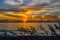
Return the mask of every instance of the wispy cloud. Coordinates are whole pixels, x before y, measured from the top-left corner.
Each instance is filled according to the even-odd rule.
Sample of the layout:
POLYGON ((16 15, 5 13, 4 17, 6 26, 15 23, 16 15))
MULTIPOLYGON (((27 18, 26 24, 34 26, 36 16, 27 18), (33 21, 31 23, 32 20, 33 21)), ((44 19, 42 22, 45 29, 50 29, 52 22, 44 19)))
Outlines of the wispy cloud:
POLYGON ((7 0, 5 1, 4 2, 4 3, 12 5, 21 5, 23 2, 23 0, 17 0, 17 2, 14 1, 16 0, 7 0))
POLYGON ((48 4, 52 1, 49 0, 32 0, 31 2, 26 5, 33 5, 42 4, 46 4, 44 3, 48 4))
POLYGON ((31 5, 42 4, 46 3, 46 4, 50 3, 51 0, 31 0, 31 1, 29 0, 29 1, 31 2, 28 3, 28 1, 28 0, 17 0, 16 1, 14 0, 5 0, 4 3, 12 5, 22 5, 20 4, 31 5), (25 2, 23 1, 27 1, 25 2), (26 3, 28 4, 24 4, 26 3))

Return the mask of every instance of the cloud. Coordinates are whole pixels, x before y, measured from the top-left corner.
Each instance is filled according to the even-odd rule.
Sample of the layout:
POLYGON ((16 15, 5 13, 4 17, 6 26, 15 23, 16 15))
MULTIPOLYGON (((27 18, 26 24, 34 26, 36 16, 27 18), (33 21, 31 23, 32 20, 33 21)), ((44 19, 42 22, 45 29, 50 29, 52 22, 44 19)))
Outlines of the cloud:
POLYGON ((44 3, 49 4, 51 0, 32 0, 31 2, 26 5, 33 5, 42 4, 46 4, 44 3))
POLYGON ((17 0, 15 3, 15 0, 5 0, 4 3, 12 5, 21 5, 23 2, 23 0, 17 0))
POLYGON ((28 0, 17 0, 16 1, 14 0, 5 0, 5 2, 4 3, 12 5, 21 5, 21 4, 30 5, 42 4, 46 3, 46 4, 50 3, 51 0, 30 0, 29 1, 31 2, 28 3, 28 2, 28 0), (25 4, 25 2, 23 1, 26 1, 27 3, 27 4, 25 4))

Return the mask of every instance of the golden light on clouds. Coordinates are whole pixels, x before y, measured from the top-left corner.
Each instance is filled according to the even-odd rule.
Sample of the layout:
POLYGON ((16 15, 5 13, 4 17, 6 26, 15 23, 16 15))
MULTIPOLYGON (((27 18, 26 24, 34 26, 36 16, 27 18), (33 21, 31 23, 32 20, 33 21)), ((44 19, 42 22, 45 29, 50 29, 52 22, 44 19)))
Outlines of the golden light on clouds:
POLYGON ((8 18, 13 19, 15 20, 17 17, 17 21, 18 19, 24 22, 27 22, 25 21, 29 20, 30 17, 31 19, 30 14, 32 15, 32 20, 35 19, 35 16, 31 14, 35 13, 38 14, 36 13, 40 14, 38 13, 43 12, 47 11, 43 8, 42 8, 38 10, 32 9, 28 9, 24 12, 4 12, 3 14, 1 13, 3 16, 2 15, 3 19, 7 19, 5 18, 10 19, 8 18), (9 15, 10 15, 10 16, 9 17, 9 15), (15 18, 15 16, 16 16, 16 17, 15 18), (19 19, 19 17, 20 17, 20 18, 19 19))
MULTIPOLYGON (((32 9, 28 9, 24 12, 17 12, 19 13, 15 15, 22 16, 22 18, 21 18, 23 22, 26 22, 30 16, 30 14, 43 12, 48 11, 46 10, 44 8, 37 10, 32 9)), ((36 16, 32 15, 32 18, 35 19, 34 17, 36 16)))
POLYGON ((29 19, 28 18, 26 15, 22 14, 19 15, 22 16, 22 21, 25 22, 29 19))

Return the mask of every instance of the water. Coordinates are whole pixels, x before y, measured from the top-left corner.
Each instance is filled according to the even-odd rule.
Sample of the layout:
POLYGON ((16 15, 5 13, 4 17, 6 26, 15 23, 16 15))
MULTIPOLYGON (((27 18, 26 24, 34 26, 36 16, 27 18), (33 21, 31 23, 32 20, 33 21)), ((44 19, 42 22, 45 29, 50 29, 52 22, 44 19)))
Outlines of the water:
MULTIPOLYGON (((57 30, 54 26, 54 24, 58 26, 59 28, 59 23, 54 23, 56 22, 52 23, 54 22, 48 23, 50 22, 43 23, 45 22, 42 22, 38 23, 0 23, 0 30, 18 30, 17 26, 18 27, 21 28, 22 27, 26 30, 31 30, 31 27, 35 28, 35 30, 39 33, 44 33, 44 30, 48 32, 49 33, 48 36, 51 32, 51 30, 50 30, 48 25, 51 25, 53 27, 57 34, 60 34, 59 30, 57 30), (43 30, 41 30, 40 26, 41 26, 45 29, 43 30)), ((19 33, 17 32, 15 31, 15 33, 19 33)), ((0 31, 0 33, 1 33, 1 32, 0 31)))
POLYGON ((18 30, 17 27, 22 27, 26 29, 30 29, 30 25, 31 26, 37 29, 40 25, 46 29, 47 31, 48 29, 48 24, 54 26, 54 24, 56 24, 58 26, 60 25, 58 23, 0 23, 0 30, 18 30))

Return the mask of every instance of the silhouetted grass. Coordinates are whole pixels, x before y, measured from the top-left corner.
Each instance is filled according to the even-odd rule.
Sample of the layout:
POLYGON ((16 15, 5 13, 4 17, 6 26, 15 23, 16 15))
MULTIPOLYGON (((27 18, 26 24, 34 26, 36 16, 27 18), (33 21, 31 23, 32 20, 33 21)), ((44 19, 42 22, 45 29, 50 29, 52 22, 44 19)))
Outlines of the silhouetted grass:
POLYGON ((37 36, 36 35, 35 33, 37 33, 36 29, 34 27, 30 26, 30 27, 32 31, 31 30, 31 35, 37 36))
POLYGON ((45 29, 40 25, 41 30, 45 31, 45 29))
POLYGON ((57 36, 58 35, 54 29, 51 25, 48 25, 50 30, 51 30, 52 33, 50 34, 55 35, 57 36))
POLYGON ((8 31, 15 36, 17 35, 17 34, 11 31, 8 31))
MULTIPOLYGON (((43 36, 50 36, 48 35, 48 30, 45 29, 45 28, 42 27, 41 24, 38 29, 41 29, 44 33, 39 33, 37 31, 36 28, 33 27, 31 25, 30 28, 31 30, 28 29, 26 30, 23 27, 19 27, 17 26, 17 28, 18 30, 17 30, 19 32, 19 34, 21 34, 23 36, 25 35, 25 33, 30 34, 31 36, 37 36, 37 34, 41 34, 39 36, 43 35, 43 36), (21 32, 23 32, 21 33, 21 32)), ((60 29, 60 26, 58 26, 56 24, 54 24, 54 27, 52 25, 48 25, 49 29, 51 31, 51 36, 54 36, 54 35, 59 36, 59 34, 57 34, 55 29, 60 29), (54 28, 55 27, 55 28, 54 28)), ((7 35, 6 32, 8 32, 14 35, 14 36, 17 36, 17 33, 15 33, 13 31, 7 31, 5 32, 5 35, 7 35)), ((19 35, 20 36, 20 35, 19 35)), ((28 36, 28 35, 27 36, 28 36)))
POLYGON ((55 23, 54 26, 56 29, 60 29, 59 28, 55 23))
MULTIPOLYGON (((22 26, 21 28, 17 27, 18 31, 26 33, 30 33, 32 35, 33 32, 30 30, 25 30, 22 26)), ((22 35, 24 36, 23 33, 22 35)))
MULTIPOLYGON (((27 33, 31 34, 31 36, 37 36, 38 33, 35 28, 31 26, 30 25, 31 30, 26 30, 22 27, 17 27, 18 30, 23 37, 25 35, 20 32, 27 33), (36 33, 37 33, 37 34, 36 35, 36 33)), ((48 26, 51 31, 51 35, 53 36, 54 35, 58 36, 58 35, 55 30, 51 25, 48 25, 48 26)), ((44 36, 48 36, 48 33, 40 24, 40 28, 38 28, 45 32, 46 33, 40 33, 38 34, 42 34, 44 36)), ((60 28, 58 26, 54 24, 54 26, 57 30, 58 29, 60 28)), ((11 31, 8 31, 14 35, 17 35, 11 31)))
POLYGON ((40 24, 40 29, 44 31, 47 36, 48 34, 48 33, 40 24))
POLYGON ((24 28, 20 27, 22 28, 17 27, 19 31, 26 32, 24 33, 29 33, 33 36, 37 36, 34 34, 37 33, 36 29, 34 27, 30 26, 31 30, 24 30, 24 28))

